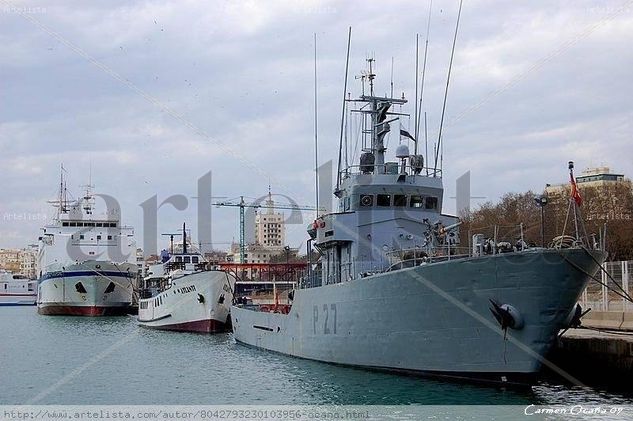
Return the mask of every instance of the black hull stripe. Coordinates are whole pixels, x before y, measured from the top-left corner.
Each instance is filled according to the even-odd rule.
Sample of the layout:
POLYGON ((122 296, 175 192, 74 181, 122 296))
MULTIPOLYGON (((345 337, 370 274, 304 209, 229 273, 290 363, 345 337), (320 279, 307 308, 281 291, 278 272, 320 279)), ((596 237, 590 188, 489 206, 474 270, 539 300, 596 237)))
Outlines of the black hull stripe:
POLYGON ((167 314, 167 315, 160 317, 152 319, 147 320, 143 320, 139 318, 138 321, 143 323, 147 323, 161 320, 172 317, 172 315, 171 314, 167 314))

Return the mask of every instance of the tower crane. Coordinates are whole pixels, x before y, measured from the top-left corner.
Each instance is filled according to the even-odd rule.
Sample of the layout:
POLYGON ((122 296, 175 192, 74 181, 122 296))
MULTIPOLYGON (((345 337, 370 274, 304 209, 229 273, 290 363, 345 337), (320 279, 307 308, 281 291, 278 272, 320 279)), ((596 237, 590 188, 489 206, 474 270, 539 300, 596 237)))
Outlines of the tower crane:
MULTIPOLYGON (((269 198, 265 204, 252 204, 244 202, 244 196, 240 196, 240 202, 230 201, 216 202, 212 204, 219 207, 239 207, 240 211, 240 218, 239 222, 240 232, 240 260, 243 264, 245 261, 245 208, 256 208, 254 209, 263 208, 268 209, 316 211, 317 208, 313 206, 301 206, 294 204, 287 204, 275 205, 272 200, 270 190, 269 193, 269 198)), ((324 209, 317 209, 322 212, 324 209)))

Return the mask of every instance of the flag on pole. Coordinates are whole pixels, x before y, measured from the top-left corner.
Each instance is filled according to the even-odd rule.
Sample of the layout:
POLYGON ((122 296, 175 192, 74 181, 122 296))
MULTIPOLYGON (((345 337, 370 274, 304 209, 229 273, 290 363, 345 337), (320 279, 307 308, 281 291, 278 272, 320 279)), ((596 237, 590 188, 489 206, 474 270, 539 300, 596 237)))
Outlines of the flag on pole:
POLYGON ((582 198, 577 186, 573 173, 570 173, 571 191, 571 196, 577 205, 577 206, 581 206, 582 204, 582 198))
POLYGON ((400 130, 400 136, 403 136, 408 138, 415 142, 416 142, 416 140, 409 132, 402 128, 400 130))

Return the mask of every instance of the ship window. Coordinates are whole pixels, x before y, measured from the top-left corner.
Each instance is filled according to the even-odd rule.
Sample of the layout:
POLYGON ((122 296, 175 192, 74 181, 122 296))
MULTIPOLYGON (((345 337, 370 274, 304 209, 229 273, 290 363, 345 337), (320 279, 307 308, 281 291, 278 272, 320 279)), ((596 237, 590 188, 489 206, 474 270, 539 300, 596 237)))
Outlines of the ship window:
POLYGON ((101 227, 104 225, 101 223, 96 223, 96 225, 95 223, 96 227, 101 227))
POLYGON ((64 222, 63 221, 62 226, 68 226, 69 225, 68 222, 64 222))
POLYGON ((197 263, 195 264, 199 263, 199 259, 198 256, 193 256, 192 259, 192 263, 197 263))
POLYGON ((402 207, 406 206, 407 200, 407 196, 405 195, 394 195, 394 206, 401 207, 402 207))
POLYGON ((177 256, 176 258, 176 262, 182 262, 182 258, 181 256, 177 256))
POLYGON ((84 239, 84 235, 80 235, 80 240, 83 240, 84 239))
POLYGON ((184 258, 184 262, 187 263, 191 263, 191 259, 190 256, 185 256, 184 258))
POLYGON ((116 223, 111 223, 110 222, 109 227, 116 227, 116 223))
POLYGON ((365 207, 369 207, 373 206, 373 195, 360 195, 360 206, 365 207))
POLYGON ((112 240, 112 235, 108 235, 107 238, 108 240, 112 240))
POLYGON ((377 195, 377 201, 376 199, 377 206, 386 207, 390 206, 391 204, 391 195, 382 194, 378 194, 380 195, 377 195))
POLYGON ((69 225, 69 226, 74 227, 78 225, 74 222, 70 222, 69 225))
POLYGON ((438 199, 435 197, 428 197, 426 201, 426 209, 436 210, 438 205, 438 199))
POLYGON ((101 238, 101 235, 97 235, 97 240, 101 240, 102 236, 101 238))
POLYGON ((422 208, 424 205, 424 199, 422 196, 416 195, 412 195, 411 198, 410 203, 410 207, 415 208, 422 208))
POLYGON ((91 222, 93 223, 87 223, 86 226, 94 227, 95 225, 95 223, 91 222))

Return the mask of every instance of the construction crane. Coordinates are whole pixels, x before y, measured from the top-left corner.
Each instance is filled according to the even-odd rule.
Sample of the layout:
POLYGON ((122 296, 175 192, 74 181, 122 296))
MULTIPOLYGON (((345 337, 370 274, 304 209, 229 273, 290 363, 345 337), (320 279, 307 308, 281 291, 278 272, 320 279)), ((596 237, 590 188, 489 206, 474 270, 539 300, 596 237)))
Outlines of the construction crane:
MULTIPOLYGON (((244 201, 244 196, 240 196, 240 202, 226 201, 213 203, 213 205, 220 207, 228 206, 229 207, 239 207, 240 211, 240 219, 239 223, 240 231, 240 262, 245 263, 245 208, 254 208, 256 209, 261 208, 270 209, 315 211, 318 209, 313 206, 301 206, 293 204, 274 205, 272 200, 270 191, 268 192, 269 200, 264 204, 249 204, 244 201)), ((323 209, 319 209, 319 211, 323 211, 323 209)))

